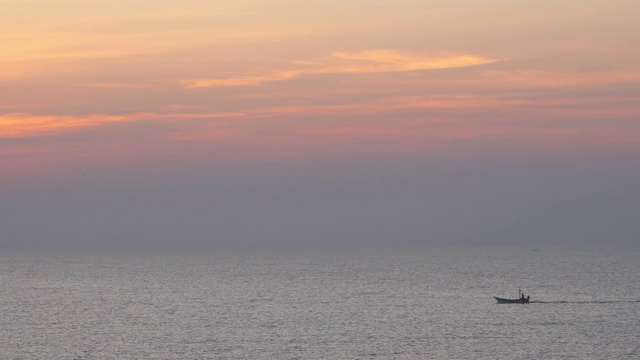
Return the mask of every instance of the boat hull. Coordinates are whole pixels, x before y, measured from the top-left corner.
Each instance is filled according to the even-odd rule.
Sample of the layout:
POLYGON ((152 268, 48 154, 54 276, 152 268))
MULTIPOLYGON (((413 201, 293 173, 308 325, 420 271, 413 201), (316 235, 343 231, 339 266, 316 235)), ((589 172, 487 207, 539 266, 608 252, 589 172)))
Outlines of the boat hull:
POLYGON ((498 303, 519 303, 523 304, 525 303, 529 303, 529 299, 525 298, 513 299, 508 299, 496 297, 494 296, 498 303))

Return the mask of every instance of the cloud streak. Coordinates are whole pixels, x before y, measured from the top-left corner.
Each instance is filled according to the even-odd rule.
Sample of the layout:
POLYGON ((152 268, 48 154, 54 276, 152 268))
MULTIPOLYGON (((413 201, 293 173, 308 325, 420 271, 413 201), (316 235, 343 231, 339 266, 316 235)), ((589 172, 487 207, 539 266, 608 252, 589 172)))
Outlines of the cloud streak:
POLYGON ((178 114, 138 113, 119 115, 93 114, 80 116, 70 115, 63 115, 59 116, 49 115, 23 114, 12 114, 0 115, 0 139, 5 138, 18 138, 42 136, 47 136, 79 131, 115 123, 125 123, 139 121, 170 120, 184 120, 228 118, 242 116, 244 113, 231 112, 227 113, 182 113, 178 114))
POLYGON ((353 53, 341 52, 335 52, 328 58, 321 60, 292 62, 299 68, 283 71, 265 71, 261 73, 243 74, 239 76, 209 78, 185 80, 181 83, 187 88, 202 88, 236 86, 256 86, 268 83, 288 80, 308 75, 329 74, 352 74, 385 73, 444 69, 475 66, 494 63, 501 60, 472 55, 446 55, 434 56, 412 55, 390 50, 372 50, 353 53))

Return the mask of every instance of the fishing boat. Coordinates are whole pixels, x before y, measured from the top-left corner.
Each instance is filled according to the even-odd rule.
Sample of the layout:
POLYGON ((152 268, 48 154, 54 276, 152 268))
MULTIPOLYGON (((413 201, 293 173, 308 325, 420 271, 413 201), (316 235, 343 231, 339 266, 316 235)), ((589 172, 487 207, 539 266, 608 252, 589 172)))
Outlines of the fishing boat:
POLYGON ((498 303, 520 303, 524 304, 525 303, 529 303, 529 296, 525 297, 523 293, 519 290, 519 294, 518 298, 514 299, 502 298, 494 296, 498 303))
POLYGON ((529 298, 521 298, 523 297, 516 299, 509 299, 497 297, 494 296, 498 303, 529 303, 529 298))

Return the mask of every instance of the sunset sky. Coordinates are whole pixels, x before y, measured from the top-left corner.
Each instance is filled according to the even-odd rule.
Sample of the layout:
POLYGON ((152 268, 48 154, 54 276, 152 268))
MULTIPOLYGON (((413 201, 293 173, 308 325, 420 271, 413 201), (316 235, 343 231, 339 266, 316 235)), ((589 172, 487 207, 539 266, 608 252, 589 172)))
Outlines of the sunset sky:
POLYGON ((640 2, 633 0, 487 1, 383 0, 179 0, 0 0, 0 156, 1 246, 114 243, 211 244, 329 242, 483 243, 538 242, 635 243, 639 238, 640 190, 640 2))

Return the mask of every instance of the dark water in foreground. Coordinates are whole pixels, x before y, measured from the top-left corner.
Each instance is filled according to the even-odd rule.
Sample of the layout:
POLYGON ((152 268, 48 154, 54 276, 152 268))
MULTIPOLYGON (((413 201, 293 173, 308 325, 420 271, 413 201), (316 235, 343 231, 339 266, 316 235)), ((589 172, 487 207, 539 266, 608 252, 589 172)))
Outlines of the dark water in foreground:
POLYGON ((640 250, 567 249, 534 251, 510 248, 437 248, 429 249, 358 251, 220 251, 157 253, 4 252, 0 257, 0 359, 486 359, 507 358, 532 359, 640 359, 640 250), (531 296, 532 304, 497 304, 492 296, 515 296, 519 287, 531 296))

